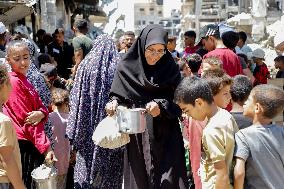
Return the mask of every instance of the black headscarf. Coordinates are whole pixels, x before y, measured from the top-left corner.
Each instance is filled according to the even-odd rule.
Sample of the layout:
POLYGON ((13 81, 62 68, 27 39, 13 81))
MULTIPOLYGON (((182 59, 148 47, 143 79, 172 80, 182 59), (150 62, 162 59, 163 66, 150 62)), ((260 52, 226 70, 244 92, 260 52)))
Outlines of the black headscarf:
POLYGON ((159 25, 150 25, 144 28, 132 46, 124 57, 118 65, 112 85, 111 90, 111 96, 119 95, 119 96, 129 100, 136 101, 149 102, 149 100, 165 98, 165 99, 172 98, 174 91, 176 87, 180 81, 180 74, 178 65, 175 62, 170 53, 166 49, 166 52, 158 61, 155 65, 148 65, 148 64, 145 58, 145 49, 151 45, 156 44, 163 44, 166 48, 168 33, 159 25))

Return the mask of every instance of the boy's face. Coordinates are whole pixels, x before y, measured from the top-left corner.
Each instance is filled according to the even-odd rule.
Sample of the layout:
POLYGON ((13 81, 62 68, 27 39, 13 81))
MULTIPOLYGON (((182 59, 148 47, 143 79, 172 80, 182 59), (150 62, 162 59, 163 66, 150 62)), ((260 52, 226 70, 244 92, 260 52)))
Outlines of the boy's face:
POLYGON ((191 75, 191 71, 188 65, 189 64, 185 64, 182 71, 184 76, 186 77, 190 77, 191 75))
POLYGON ((12 89, 11 82, 10 84, 10 79, 8 79, 2 86, 0 89, 1 94, 0 99, 1 104, 6 102, 9 98, 10 93, 12 89))
POLYGON ((195 44, 195 38, 193 37, 188 36, 184 36, 184 43, 185 47, 190 46, 195 44))
POLYGON ((215 41, 214 37, 210 36, 204 39, 203 40, 202 42, 204 46, 207 51, 213 51, 215 48, 215 41))
POLYGON ((55 40, 57 44, 63 44, 64 40, 64 34, 60 33, 56 34, 55 35, 55 40))
POLYGON ((277 61, 275 61, 275 68, 280 70, 284 70, 284 63, 277 61))
POLYGON ((213 97, 214 99, 215 104, 219 107, 224 109, 225 108, 227 107, 230 102, 231 98, 230 89, 231 86, 229 85, 227 85, 223 87, 218 94, 217 94, 213 97))
POLYGON ((6 59, 7 61, 10 65, 13 71, 17 73, 22 73, 20 74, 26 75, 30 65, 30 58, 29 51, 27 48, 23 47, 18 47, 20 48, 15 48, 10 51, 13 51, 9 53, 6 59))
POLYGON ((253 58, 253 60, 256 65, 260 65, 264 63, 263 62, 264 60, 260 58, 253 58))
POLYGON ((184 114, 191 117, 195 120, 202 121, 204 121, 207 116, 205 111, 208 105, 205 101, 199 98, 195 100, 195 106, 194 106, 191 104, 180 103, 178 104, 184 114))
POLYGON ((176 40, 174 40, 172 41, 167 43, 167 49, 171 52, 175 50, 176 46, 176 40))
POLYGON ((255 107, 256 103, 254 102, 253 93, 251 93, 248 98, 245 102, 243 106, 244 112, 243 110, 243 115, 248 117, 253 118, 255 114, 255 107))

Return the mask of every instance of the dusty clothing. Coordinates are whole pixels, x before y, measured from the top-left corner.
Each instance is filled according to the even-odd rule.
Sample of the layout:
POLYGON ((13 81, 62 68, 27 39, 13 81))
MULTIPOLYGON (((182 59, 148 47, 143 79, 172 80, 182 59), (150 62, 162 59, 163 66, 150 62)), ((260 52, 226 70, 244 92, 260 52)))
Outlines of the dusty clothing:
MULTIPOLYGON (((226 161, 227 171, 229 173, 231 172, 234 149, 235 143, 234 135, 238 131, 238 127, 233 117, 230 113, 223 109, 218 109, 218 112, 214 116, 209 119, 205 128, 203 131, 202 142, 201 167, 200 172, 201 174, 202 188, 207 189, 215 189, 216 173, 214 167, 214 163, 221 161, 226 161)), ((232 184, 230 187, 232 188, 232 184)))
MULTIPOLYGON (((0 148, 3 147, 8 147, 8 146, 13 148, 13 156, 16 162, 20 172, 20 174, 22 173, 22 169, 20 151, 16 133, 11 121, 9 117, 0 112, 0 148)), ((9 183, 10 181, 8 177, 1 161, 0 162, 0 183, 9 183)))
POLYGON ((246 162, 246 169, 244 189, 279 189, 283 188, 284 168, 284 128, 280 126, 272 125, 261 126, 257 125, 252 126, 247 128, 239 131, 236 135, 236 146, 234 156, 244 159, 246 162))

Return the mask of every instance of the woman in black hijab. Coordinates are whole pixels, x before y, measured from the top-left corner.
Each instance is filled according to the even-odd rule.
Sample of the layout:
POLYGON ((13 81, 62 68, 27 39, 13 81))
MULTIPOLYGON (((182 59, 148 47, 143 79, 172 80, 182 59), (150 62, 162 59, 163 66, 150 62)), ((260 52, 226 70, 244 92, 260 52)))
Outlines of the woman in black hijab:
POLYGON ((167 33, 160 25, 150 25, 143 29, 140 35, 124 57, 118 65, 112 86, 110 94, 112 101, 107 104, 106 109, 109 114, 113 113, 118 104, 131 108, 144 107, 153 118, 152 122, 147 123, 147 131, 141 134, 130 135, 130 142, 126 147, 124 166, 124 189, 176 189, 178 188, 183 189, 187 188, 187 182, 183 142, 182 135, 179 126, 178 118, 181 114, 181 111, 177 105, 173 103, 173 97, 175 89, 180 81, 180 74, 178 65, 176 64, 171 55, 166 49, 167 39, 167 33))

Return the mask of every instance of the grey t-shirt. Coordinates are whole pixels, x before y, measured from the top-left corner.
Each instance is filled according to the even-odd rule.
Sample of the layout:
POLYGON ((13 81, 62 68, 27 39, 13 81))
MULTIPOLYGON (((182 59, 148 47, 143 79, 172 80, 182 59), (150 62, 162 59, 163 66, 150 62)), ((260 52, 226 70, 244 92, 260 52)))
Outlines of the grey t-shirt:
POLYGON ((246 167, 245 182, 244 189, 283 189, 284 187, 284 127, 274 125, 260 126, 253 125, 253 126, 243 129, 236 133, 235 137, 236 145, 234 155, 236 157, 243 158, 246 162, 246 167))
POLYGON ((252 125, 252 121, 251 119, 244 116, 242 112, 230 112, 234 118, 239 128, 239 129, 243 129, 248 127, 252 125))

